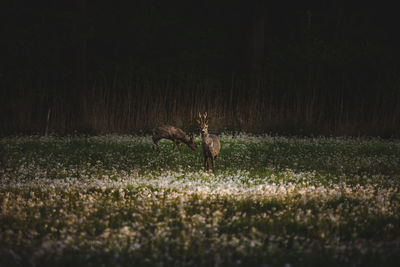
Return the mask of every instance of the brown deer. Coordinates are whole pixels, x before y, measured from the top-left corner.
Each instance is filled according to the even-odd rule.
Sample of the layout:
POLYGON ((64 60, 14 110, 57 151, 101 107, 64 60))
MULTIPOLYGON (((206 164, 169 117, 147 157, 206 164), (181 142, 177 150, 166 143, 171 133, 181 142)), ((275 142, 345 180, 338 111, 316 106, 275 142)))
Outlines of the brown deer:
POLYGON ((154 129, 152 139, 155 147, 159 148, 158 141, 162 139, 167 139, 173 141, 173 146, 178 148, 179 152, 181 152, 180 143, 184 143, 190 148, 193 150, 197 150, 197 145, 194 141, 193 136, 189 136, 182 130, 173 126, 169 125, 163 125, 165 126, 160 126, 154 129))
POLYGON ((210 134, 208 132, 208 124, 207 113, 204 113, 203 117, 199 112, 199 118, 197 121, 199 124, 201 128, 202 144, 203 155, 204 159, 204 166, 205 170, 209 171, 209 165, 210 165, 209 161, 211 161, 213 172, 215 172, 215 164, 214 162, 220 151, 221 146, 218 138, 216 135, 210 134))

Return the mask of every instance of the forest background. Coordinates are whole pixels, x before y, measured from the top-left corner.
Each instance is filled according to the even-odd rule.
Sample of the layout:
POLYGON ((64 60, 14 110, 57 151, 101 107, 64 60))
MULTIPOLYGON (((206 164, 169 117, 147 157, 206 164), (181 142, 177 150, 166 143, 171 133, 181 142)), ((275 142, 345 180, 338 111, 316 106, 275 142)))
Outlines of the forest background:
POLYGON ((84 0, 65 3, 53 1, 9 1, 4 6, 2 15, 4 36, 0 41, 0 50, 4 53, 0 71, 0 135, 29 134, 106 134, 111 133, 126 134, 147 133, 158 124, 171 123, 189 132, 198 131, 195 121, 197 113, 207 111, 211 118, 210 129, 214 132, 243 132, 291 135, 334 135, 397 137, 400 133, 400 57, 397 33, 398 17, 392 7, 350 4, 345 1, 311 1, 270 3, 258 0, 246 1, 237 0, 205 1, 196 2, 180 0, 162 1, 135 1, 117 2, 84 0))

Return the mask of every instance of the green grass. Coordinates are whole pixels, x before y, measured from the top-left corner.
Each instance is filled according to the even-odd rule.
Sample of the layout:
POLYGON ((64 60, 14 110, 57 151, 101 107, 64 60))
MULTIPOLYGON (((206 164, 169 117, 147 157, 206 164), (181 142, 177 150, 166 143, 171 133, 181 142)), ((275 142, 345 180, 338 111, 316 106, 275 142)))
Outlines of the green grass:
POLYGON ((293 266, 396 266, 400 259, 400 140, 337 138, 295 138, 240 135, 236 137, 221 135, 222 150, 216 162, 216 174, 203 172, 201 150, 193 151, 185 146, 180 154, 169 141, 161 141, 159 150, 152 149, 151 137, 118 136, 54 138, 20 137, 0 139, 0 266, 96 266, 100 265, 145 266, 242 266, 255 265, 282 266, 286 264, 293 266))

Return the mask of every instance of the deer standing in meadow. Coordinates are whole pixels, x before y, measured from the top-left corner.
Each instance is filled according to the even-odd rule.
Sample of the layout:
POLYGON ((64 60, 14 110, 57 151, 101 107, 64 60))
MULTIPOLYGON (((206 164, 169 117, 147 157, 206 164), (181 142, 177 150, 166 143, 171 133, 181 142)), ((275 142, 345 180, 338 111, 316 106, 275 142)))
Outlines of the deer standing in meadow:
POLYGON ((214 173, 215 171, 215 164, 214 162, 220 151, 221 146, 218 138, 216 135, 210 134, 208 132, 208 124, 207 113, 204 113, 203 117, 199 112, 199 118, 197 121, 199 124, 201 128, 202 144, 203 155, 204 159, 204 166, 205 170, 209 171, 210 160, 212 167, 214 173))
POLYGON ((181 152, 180 143, 184 143, 190 148, 193 150, 197 150, 197 145, 194 141, 193 136, 189 136, 182 130, 173 126, 169 125, 163 125, 165 126, 160 126, 154 129, 152 139, 154 144, 157 148, 159 147, 158 142, 159 140, 163 139, 167 139, 173 141, 173 146, 178 148, 179 152, 181 152))

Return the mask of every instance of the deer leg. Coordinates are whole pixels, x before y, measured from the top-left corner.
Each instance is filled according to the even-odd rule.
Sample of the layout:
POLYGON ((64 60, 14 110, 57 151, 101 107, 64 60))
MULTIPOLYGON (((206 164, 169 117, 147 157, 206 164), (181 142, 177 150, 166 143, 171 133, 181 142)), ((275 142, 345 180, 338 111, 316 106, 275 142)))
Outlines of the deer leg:
POLYGON ((214 157, 212 157, 211 156, 210 161, 211 159, 212 169, 215 174, 215 166, 214 161, 214 157))
POLYGON ((180 153, 181 153, 181 150, 180 143, 181 142, 177 141, 176 145, 180 153))
POLYGON ((180 146, 180 142, 176 140, 173 140, 173 145, 174 149, 176 146, 180 153, 181 151, 180 146))
POLYGON ((161 139, 156 137, 155 137, 151 138, 153 139, 153 148, 159 148, 158 141, 161 139))
POLYGON ((173 148, 174 150, 177 145, 175 140, 171 140, 173 141, 173 148))

